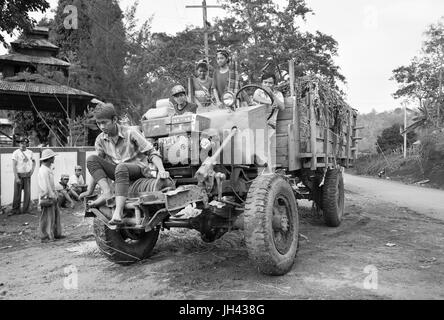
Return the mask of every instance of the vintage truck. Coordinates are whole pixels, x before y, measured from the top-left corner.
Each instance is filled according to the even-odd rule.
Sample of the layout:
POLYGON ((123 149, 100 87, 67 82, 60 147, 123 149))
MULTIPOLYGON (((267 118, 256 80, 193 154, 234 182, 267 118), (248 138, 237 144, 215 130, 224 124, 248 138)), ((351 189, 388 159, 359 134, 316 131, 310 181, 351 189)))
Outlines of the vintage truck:
MULTIPOLYGON (((267 161, 269 156, 267 114, 268 105, 254 103, 250 98, 252 91, 264 88, 252 84, 242 88, 236 95, 228 93, 223 97, 227 108, 206 110, 193 114, 178 116, 156 116, 142 121, 142 129, 146 137, 156 145, 164 157, 164 164, 171 176, 171 181, 154 180, 142 182, 146 184, 146 192, 135 195, 127 201, 123 226, 118 228, 108 225, 114 206, 113 200, 101 208, 86 208, 86 216, 94 218, 94 231, 99 248, 110 260, 120 264, 130 264, 147 258, 151 255, 161 230, 176 228, 197 229, 205 242, 211 242, 234 230, 243 230, 249 256, 259 270, 267 275, 284 275, 292 268, 299 246, 299 221, 297 199, 311 199, 323 216, 327 226, 336 227, 340 225, 344 210, 344 192, 343 169, 352 166, 357 152, 358 130, 356 126, 357 112, 346 104, 339 95, 316 77, 295 79, 293 62, 289 62, 290 79, 287 85, 284 111, 279 112, 272 151, 277 168, 269 168, 267 161)), ((275 96, 264 89, 272 101, 275 96)))

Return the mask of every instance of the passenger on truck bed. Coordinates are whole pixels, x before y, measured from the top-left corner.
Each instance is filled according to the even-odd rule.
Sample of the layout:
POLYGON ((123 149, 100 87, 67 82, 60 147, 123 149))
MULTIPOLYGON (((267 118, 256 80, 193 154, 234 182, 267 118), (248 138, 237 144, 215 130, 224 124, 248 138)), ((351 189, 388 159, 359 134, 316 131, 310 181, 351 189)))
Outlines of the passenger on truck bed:
POLYGON ((196 72, 198 77, 193 78, 193 84, 194 94, 196 99, 196 103, 197 103, 199 107, 205 108, 210 106, 212 102, 212 94, 211 94, 213 87, 213 79, 208 76, 209 69, 208 64, 206 60, 201 60, 197 63, 196 72))
POLYGON ((213 94, 216 104, 220 108, 224 108, 224 105, 222 101, 222 98, 225 93, 230 92, 236 93, 241 88, 239 67, 235 57, 233 57, 227 49, 218 49, 217 52, 217 64, 218 66, 214 72, 213 77, 213 94))

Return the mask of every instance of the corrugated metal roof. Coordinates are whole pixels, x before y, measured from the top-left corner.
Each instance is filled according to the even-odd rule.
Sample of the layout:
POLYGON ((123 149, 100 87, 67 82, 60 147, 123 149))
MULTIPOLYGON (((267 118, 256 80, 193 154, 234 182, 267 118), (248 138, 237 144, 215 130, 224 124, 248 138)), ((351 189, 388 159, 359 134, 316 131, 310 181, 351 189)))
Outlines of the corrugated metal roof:
POLYGON ((10 61, 26 63, 39 64, 56 66, 69 67, 70 65, 69 63, 59 59, 52 57, 47 57, 33 56, 16 53, 12 53, 14 54, 9 54, 0 56, 0 61, 10 62, 10 61))
POLYGON ((83 96, 92 98, 95 97, 94 95, 83 91, 66 86, 60 85, 52 85, 36 83, 26 82, 12 82, 4 81, 0 80, 0 92, 5 93, 28 93, 32 94, 55 95, 83 96))
POLYGON ((25 39, 19 39, 10 43, 13 47, 28 48, 47 48, 55 50, 57 50, 60 48, 49 41, 45 39, 31 39, 27 38, 25 39))

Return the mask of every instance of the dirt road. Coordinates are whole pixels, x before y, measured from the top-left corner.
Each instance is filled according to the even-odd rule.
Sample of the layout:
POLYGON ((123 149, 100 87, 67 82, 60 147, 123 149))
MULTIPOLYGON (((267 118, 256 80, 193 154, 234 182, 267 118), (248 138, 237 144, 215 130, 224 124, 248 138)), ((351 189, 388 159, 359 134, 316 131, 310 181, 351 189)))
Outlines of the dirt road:
POLYGON ((152 258, 144 262, 128 267, 117 266, 107 261, 99 252, 91 236, 92 231, 90 221, 83 221, 80 215, 81 207, 77 211, 78 215, 66 212, 62 215, 67 239, 51 244, 41 244, 34 238, 37 217, 28 215, 9 218, 0 215, 0 299, 261 299, 444 299, 444 223, 439 214, 427 211, 415 212, 416 204, 412 198, 424 199, 419 209, 436 209, 428 196, 429 190, 422 195, 417 189, 407 196, 403 193, 410 189, 405 186, 384 181, 370 181, 346 175, 346 214, 342 225, 335 229, 325 227, 322 220, 311 212, 309 203, 300 201, 301 228, 300 232, 304 235, 295 265, 290 273, 281 277, 269 277, 259 274, 249 261, 241 233, 228 234, 214 244, 204 244, 196 233, 184 230, 174 231, 162 234, 152 258), (73 276, 72 270, 77 270, 78 287, 72 290, 73 276))
POLYGON ((351 191, 361 194, 365 194, 383 201, 390 202, 402 207, 407 207, 419 213, 430 216, 434 218, 444 220, 444 191, 436 189, 426 188, 417 186, 407 185, 398 182, 381 179, 377 179, 369 178, 346 174, 344 177, 346 188, 351 191))

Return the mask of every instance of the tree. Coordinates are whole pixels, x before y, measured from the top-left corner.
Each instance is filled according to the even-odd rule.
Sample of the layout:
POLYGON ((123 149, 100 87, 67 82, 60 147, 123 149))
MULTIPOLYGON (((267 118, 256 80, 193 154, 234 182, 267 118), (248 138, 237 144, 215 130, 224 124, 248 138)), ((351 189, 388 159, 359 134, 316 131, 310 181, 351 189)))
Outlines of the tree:
POLYGON ((339 72, 339 67, 334 64, 333 58, 337 53, 337 42, 330 36, 318 31, 314 33, 301 32, 297 24, 298 19, 305 20, 307 15, 313 13, 311 9, 307 7, 304 0, 289 0, 287 5, 281 9, 271 0, 258 0, 254 1, 238 0, 226 0, 222 2, 229 15, 227 18, 217 20, 214 27, 213 48, 217 46, 229 47, 239 53, 240 60, 244 62, 252 80, 257 81, 261 75, 260 71, 266 62, 267 57, 273 57, 273 62, 270 67, 275 68, 280 66, 286 68, 288 60, 294 59, 297 67, 298 77, 311 72, 322 76, 334 87, 338 81, 345 81, 345 77, 339 72))
MULTIPOLYGON (((44 12, 45 10, 49 8, 49 4, 47 0, 0 0, 0 32, 5 32, 10 35, 12 35, 16 29, 22 31, 30 29, 33 24, 35 24, 35 20, 29 16, 29 12, 36 11, 44 12)), ((6 45, 5 41, 4 36, 0 34, 0 42, 6 45)))
POLYGON ((125 29, 123 23, 123 14, 116 0, 59 0, 51 35, 51 39, 61 48, 59 56, 71 63, 69 85, 95 94, 102 100, 112 102, 119 108, 128 104, 125 92, 124 78, 124 67, 127 54, 125 29), (64 20, 67 15, 63 12, 66 5, 75 5, 78 11, 78 29, 65 29, 64 20))
POLYGON ((425 40, 422 47, 422 53, 419 57, 414 57, 409 65, 400 67, 394 70, 392 80, 394 80, 399 84, 399 88, 394 94, 395 99, 403 99, 417 103, 418 122, 411 127, 413 129, 420 126, 439 127, 442 125, 442 115, 444 108, 444 102, 442 92, 444 65, 444 16, 435 24, 430 25, 425 34, 425 40))
MULTIPOLYGON (((397 150, 403 146, 404 140, 403 136, 400 134, 402 129, 402 124, 395 124, 388 128, 384 129, 381 135, 377 139, 377 144, 378 148, 377 149, 379 153, 384 152, 397 150)), ((409 132, 407 135, 407 146, 410 147, 416 140, 416 134, 413 132, 409 132)))
MULTIPOLYGON (((228 47, 232 52, 236 52, 244 72, 248 73, 251 82, 260 82, 261 70, 271 55, 273 59, 269 72, 278 68, 287 69, 289 59, 296 59, 298 77, 312 72, 318 74, 334 86, 339 81, 345 80, 332 60, 337 53, 337 43, 332 37, 319 32, 314 34, 301 32, 296 23, 296 19, 305 19, 306 15, 312 12, 302 0, 290 0, 282 10, 271 0, 258 0, 254 1, 239 0, 235 1, 222 1, 223 6, 228 13, 227 17, 215 20, 210 27, 210 36, 209 40, 211 64, 215 65, 216 50, 221 47, 228 47)), ((168 97, 171 86, 177 83, 187 86, 187 79, 194 74, 196 61, 205 57, 203 45, 203 30, 199 27, 189 27, 175 35, 150 32, 151 19, 145 22, 142 28, 138 30, 134 19, 137 3, 126 12, 127 36, 131 49, 125 70, 128 90, 128 94, 134 99, 134 105, 142 104, 145 109, 153 105, 157 99, 168 97)))

